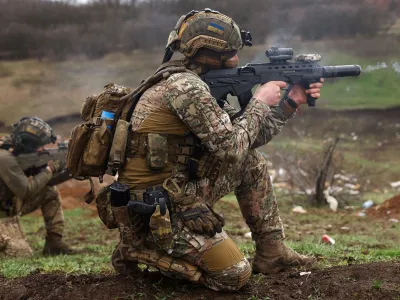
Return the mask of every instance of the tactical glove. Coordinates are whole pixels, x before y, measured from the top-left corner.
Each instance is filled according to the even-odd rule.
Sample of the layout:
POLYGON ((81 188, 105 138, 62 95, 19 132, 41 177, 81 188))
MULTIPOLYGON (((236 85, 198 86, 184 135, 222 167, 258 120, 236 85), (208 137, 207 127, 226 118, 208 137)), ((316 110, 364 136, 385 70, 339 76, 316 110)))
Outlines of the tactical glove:
POLYGON ((49 161, 47 164, 48 168, 49 167, 53 174, 56 173, 63 171, 65 168, 65 162, 60 160, 55 160, 53 161, 49 161))
POLYGON ((183 223, 188 229, 196 233, 209 235, 211 237, 215 236, 216 233, 222 232, 222 228, 224 225, 224 220, 221 216, 217 214, 208 206, 204 202, 201 198, 193 196, 187 196, 173 200, 177 208, 177 212, 183 223))

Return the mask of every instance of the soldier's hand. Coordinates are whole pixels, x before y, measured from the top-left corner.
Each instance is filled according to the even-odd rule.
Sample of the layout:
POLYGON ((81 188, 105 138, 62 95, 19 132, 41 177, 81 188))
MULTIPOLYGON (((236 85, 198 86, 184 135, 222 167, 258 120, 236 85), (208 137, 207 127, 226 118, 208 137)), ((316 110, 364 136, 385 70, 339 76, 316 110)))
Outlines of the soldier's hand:
POLYGON ((177 206, 178 214, 186 227, 191 231, 201 234, 206 234, 211 237, 215 236, 216 233, 222 232, 222 228, 224 225, 224 221, 222 217, 217 214, 210 208, 205 204, 201 198, 196 197, 193 201, 185 201, 182 203, 175 203, 177 206))
POLYGON ((292 89, 289 93, 288 96, 296 102, 299 107, 302 104, 306 104, 307 102, 307 95, 311 95, 314 98, 318 99, 320 96, 320 91, 322 87, 324 81, 323 77, 322 79, 321 77, 320 82, 311 84, 308 90, 304 88, 299 84, 295 84, 292 89))
POLYGON ((56 173, 63 171, 65 168, 65 162, 64 162, 60 160, 56 160, 52 161, 49 161, 47 164, 47 169, 51 171, 53 174, 56 173))
POLYGON ((286 87, 286 83, 282 81, 270 81, 258 87, 253 96, 255 98, 262 101, 263 102, 270 106, 276 105, 279 103, 281 96, 281 89, 286 87))

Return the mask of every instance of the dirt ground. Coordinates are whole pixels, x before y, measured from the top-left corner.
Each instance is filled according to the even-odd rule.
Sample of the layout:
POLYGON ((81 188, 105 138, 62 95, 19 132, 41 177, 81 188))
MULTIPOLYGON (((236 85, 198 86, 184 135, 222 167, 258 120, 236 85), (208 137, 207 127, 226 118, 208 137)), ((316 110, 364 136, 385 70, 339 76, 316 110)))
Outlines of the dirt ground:
POLYGON ((228 293, 214 292, 203 287, 166 278, 156 272, 147 272, 130 277, 111 275, 68 275, 60 273, 48 274, 37 273, 26 277, 9 280, 0 277, 0 300, 23 299, 49 299, 56 300, 67 299, 71 300, 78 299, 394 299, 399 299, 400 295, 399 279, 400 275, 400 263, 374 263, 366 265, 352 265, 312 271, 310 275, 299 276, 299 272, 288 272, 277 275, 261 276, 254 279, 238 292, 228 293))
POLYGON ((383 218, 396 219, 400 219, 400 195, 397 195, 397 196, 390 198, 380 205, 372 207, 367 210, 367 215, 369 216, 383 218))

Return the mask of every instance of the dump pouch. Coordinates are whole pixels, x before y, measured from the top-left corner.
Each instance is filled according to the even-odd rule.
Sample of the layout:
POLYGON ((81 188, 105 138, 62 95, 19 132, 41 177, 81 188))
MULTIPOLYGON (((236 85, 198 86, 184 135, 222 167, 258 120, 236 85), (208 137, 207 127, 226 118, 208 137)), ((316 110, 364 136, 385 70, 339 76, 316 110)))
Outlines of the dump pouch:
POLYGON ((113 140, 111 148, 108 162, 108 166, 114 170, 118 170, 120 168, 124 165, 126 149, 129 131, 130 131, 130 123, 124 120, 119 119, 116 126, 113 140))
POLYGON ((99 217, 104 224, 108 229, 111 229, 118 228, 118 226, 111 208, 110 197, 110 191, 109 186, 108 186, 101 188, 96 197, 96 206, 98 213, 99 217))

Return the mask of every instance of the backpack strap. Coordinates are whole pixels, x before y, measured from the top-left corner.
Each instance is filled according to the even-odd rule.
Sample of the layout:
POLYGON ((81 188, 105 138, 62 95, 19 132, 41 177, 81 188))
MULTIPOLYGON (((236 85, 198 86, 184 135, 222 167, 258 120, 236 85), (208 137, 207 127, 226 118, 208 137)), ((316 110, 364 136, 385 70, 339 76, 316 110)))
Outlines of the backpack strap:
POLYGON ((129 94, 121 98, 121 100, 126 101, 126 105, 122 111, 120 118, 129 122, 132 116, 134 110, 142 94, 148 89, 163 79, 168 78, 171 74, 175 73, 190 72, 185 66, 183 66, 181 61, 171 61, 160 66, 155 73, 142 82, 136 89, 129 94))

